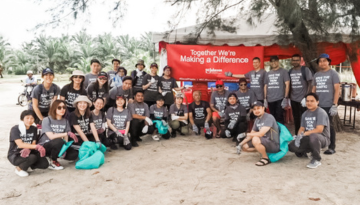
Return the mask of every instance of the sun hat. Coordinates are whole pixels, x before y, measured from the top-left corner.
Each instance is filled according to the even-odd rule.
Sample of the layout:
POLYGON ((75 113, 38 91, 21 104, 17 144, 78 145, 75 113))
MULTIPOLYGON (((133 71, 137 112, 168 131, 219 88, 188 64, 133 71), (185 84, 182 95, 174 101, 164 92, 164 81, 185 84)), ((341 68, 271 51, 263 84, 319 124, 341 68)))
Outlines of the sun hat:
POLYGON ((73 103, 73 106, 76 107, 76 104, 79 102, 87 102, 89 107, 93 106, 92 105, 92 103, 87 96, 83 95, 79 95, 75 100, 73 103))
POLYGON ((144 60, 140 60, 142 59, 138 60, 136 65, 134 66, 137 67, 139 65, 143 65, 145 68, 144 60))
POLYGON ((318 65, 320 59, 322 58, 326 58, 329 62, 330 65, 331 61, 331 60, 329 55, 325 53, 321 54, 320 53, 319 57, 318 57, 316 62, 317 62, 318 65))
POLYGON ((79 70, 74 70, 72 73, 71 77, 70 75, 70 81, 72 77, 75 76, 83 76, 84 78, 85 75, 83 71, 79 70))

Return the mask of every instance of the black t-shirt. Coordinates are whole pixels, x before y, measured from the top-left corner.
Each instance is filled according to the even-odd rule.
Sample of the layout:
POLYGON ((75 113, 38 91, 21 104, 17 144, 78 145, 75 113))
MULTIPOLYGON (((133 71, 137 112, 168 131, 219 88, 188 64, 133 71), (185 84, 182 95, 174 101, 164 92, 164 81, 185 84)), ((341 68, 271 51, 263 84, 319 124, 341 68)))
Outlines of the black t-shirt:
POLYGON ((84 134, 89 134, 91 130, 90 125, 90 123, 93 123, 93 120, 91 114, 90 115, 90 116, 86 118, 85 116, 79 116, 81 117, 76 116, 75 111, 71 113, 70 112, 69 122, 70 120, 71 129, 73 133, 78 134, 76 130, 75 130, 73 126, 75 125, 79 125, 81 129, 84 134))
POLYGON ((201 120, 206 119, 207 115, 207 111, 206 111, 210 106, 208 102, 204 101, 200 101, 200 104, 198 105, 193 102, 189 105, 189 113, 191 112, 193 115, 193 119, 196 120, 201 120))
POLYGON ((151 79, 153 78, 155 79, 155 83, 150 84, 150 86, 146 89, 144 91, 144 101, 156 101, 156 98, 159 93, 158 91, 159 83, 159 76, 155 75, 156 76, 151 76, 150 74, 146 74, 143 79, 143 81, 142 85, 146 85, 146 84, 150 83, 151 79))
POLYGON ((106 91, 104 87, 101 88, 97 90, 95 88, 95 83, 97 82, 94 82, 92 83, 88 86, 86 91, 87 91, 88 98, 93 102, 97 99, 95 98, 106 98, 108 96, 109 92, 110 91, 106 91))
POLYGON ((18 148, 17 143, 16 145, 15 140, 20 139, 25 143, 32 144, 33 141, 36 140, 37 136, 37 128, 33 126, 29 126, 31 127, 27 130, 26 131, 26 135, 21 135, 18 125, 16 125, 12 127, 10 133, 10 146, 8 152, 8 156, 11 156, 15 154, 17 154, 23 149, 18 148))
POLYGON ((178 88, 178 86, 175 79, 174 78, 166 79, 162 76, 159 80, 159 85, 162 91, 162 92, 166 92, 166 95, 164 96, 165 100, 164 99, 164 104, 169 105, 174 103, 174 96, 172 92, 173 87, 174 88, 178 88))
POLYGON ((81 95, 87 95, 87 94, 84 88, 82 88, 79 90, 71 89, 71 84, 67 84, 61 89, 60 96, 65 97, 65 101, 68 108, 76 108, 73 105, 73 103, 78 96, 81 95))

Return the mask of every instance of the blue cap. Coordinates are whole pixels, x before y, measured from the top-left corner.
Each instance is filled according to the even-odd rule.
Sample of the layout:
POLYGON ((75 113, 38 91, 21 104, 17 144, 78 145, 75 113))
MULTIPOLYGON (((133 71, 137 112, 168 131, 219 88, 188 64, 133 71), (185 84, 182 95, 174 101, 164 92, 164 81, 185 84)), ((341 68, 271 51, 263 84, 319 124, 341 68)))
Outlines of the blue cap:
POLYGON ((44 70, 43 68, 42 75, 45 75, 49 73, 54 74, 53 70, 49 68, 45 68, 44 70))
POLYGON ((319 61, 319 59, 324 58, 326 58, 329 62, 330 64, 331 62, 331 60, 329 55, 325 53, 322 54, 321 53, 317 60, 317 65, 319 61))

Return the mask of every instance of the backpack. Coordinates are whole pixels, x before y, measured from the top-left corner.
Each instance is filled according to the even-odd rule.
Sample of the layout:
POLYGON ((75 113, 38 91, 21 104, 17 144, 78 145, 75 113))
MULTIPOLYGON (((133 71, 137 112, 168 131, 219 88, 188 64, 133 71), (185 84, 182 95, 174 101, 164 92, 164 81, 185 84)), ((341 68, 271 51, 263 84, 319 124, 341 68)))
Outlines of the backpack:
POLYGON ((278 122, 277 123, 279 129, 280 151, 276 153, 267 153, 268 156, 271 162, 275 162, 279 160, 284 156, 285 156, 288 151, 288 142, 292 141, 293 139, 293 138, 290 132, 285 125, 282 124, 278 122))
MULTIPOLYGON (((306 70, 306 66, 301 66, 301 73, 304 80, 305 81, 307 81, 306 70)), ((293 69, 292 67, 289 71, 289 76, 290 76, 293 70, 293 69)), ((310 69, 309 70, 312 72, 310 69)))

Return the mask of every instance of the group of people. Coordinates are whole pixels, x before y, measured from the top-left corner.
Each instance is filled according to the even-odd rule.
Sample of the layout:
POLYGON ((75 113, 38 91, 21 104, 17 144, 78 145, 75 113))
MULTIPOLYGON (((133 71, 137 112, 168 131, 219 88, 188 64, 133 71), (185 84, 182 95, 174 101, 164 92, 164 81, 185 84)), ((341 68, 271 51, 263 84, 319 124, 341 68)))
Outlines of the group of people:
POLYGON ((158 76, 158 66, 155 62, 150 65, 150 74, 144 71, 145 65, 142 59, 135 64, 136 69, 127 77, 127 70, 120 66, 120 60, 114 58, 112 62, 114 69, 108 72, 101 71, 101 63, 95 59, 90 61, 91 72, 86 74, 78 70, 73 71, 69 83, 61 88, 53 83, 55 73, 49 67, 42 71, 43 82, 35 87, 31 95, 31 103, 28 110, 22 111, 19 124, 11 128, 8 160, 15 166, 15 173, 21 176, 28 176, 28 169, 48 169, 59 170, 63 169, 57 158, 76 161, 78 154, 78 149, 84 141, 91 141, 114 150, 122 147, 127 150, 137 147, 142 135, 150 134, 154 140, 167 139, 181 135, 188 135, 190 129, 197 135, 204 134, 207 139, 216 138, 232 138, 236 143, 238 151, 258 151, 262 157, 255 165, 262 166, 271 163, 266 153, 275 153, 280 151, 280 140, 278 122, 284 123, 283 110, 289 104, 290 98, 295 122, 295 140, 289 144, 289 149, 299 157, 307 156, 312 158, 307 167, 315 168, 321 164, 320 148, 330 147, 324 154, 335 154, 335 133, 332 128, 331 117, 336 114, 339 83, 339 78, 336 72, 330 69, 330 57, 323 53, 318 60, 320 71, 313 76, 309 68, 300 66, 300 56, 295 54, 292 58, 293 68, 288 72, 279 66, 279 60, 276 55, 270 58, 271 70, 267 72, 260 68, 260 58, 254 57, 253 62, 254 70, 244 75, 237 75, 227 71, 225 75, 239 78, 239 90, 235 92, 226 91, 223 80, 216 81, 216 88, 211 95, 210 103, 202 100, 200 91, 193 91, 193 102, 187 106, 184 102, 184 95, 171 74, 172 68, 168 66, 163 67, 163 76, 158 76), (63 145, 72 140, 73 144, 63 155, 59 155, 63 145), (250 132, 246 132, 250 121, 254 121, 250 132), (264 111, 266 107, 270 109, 270 115, 264 111), (247 86, 250 81, 250 90, 247 86))

